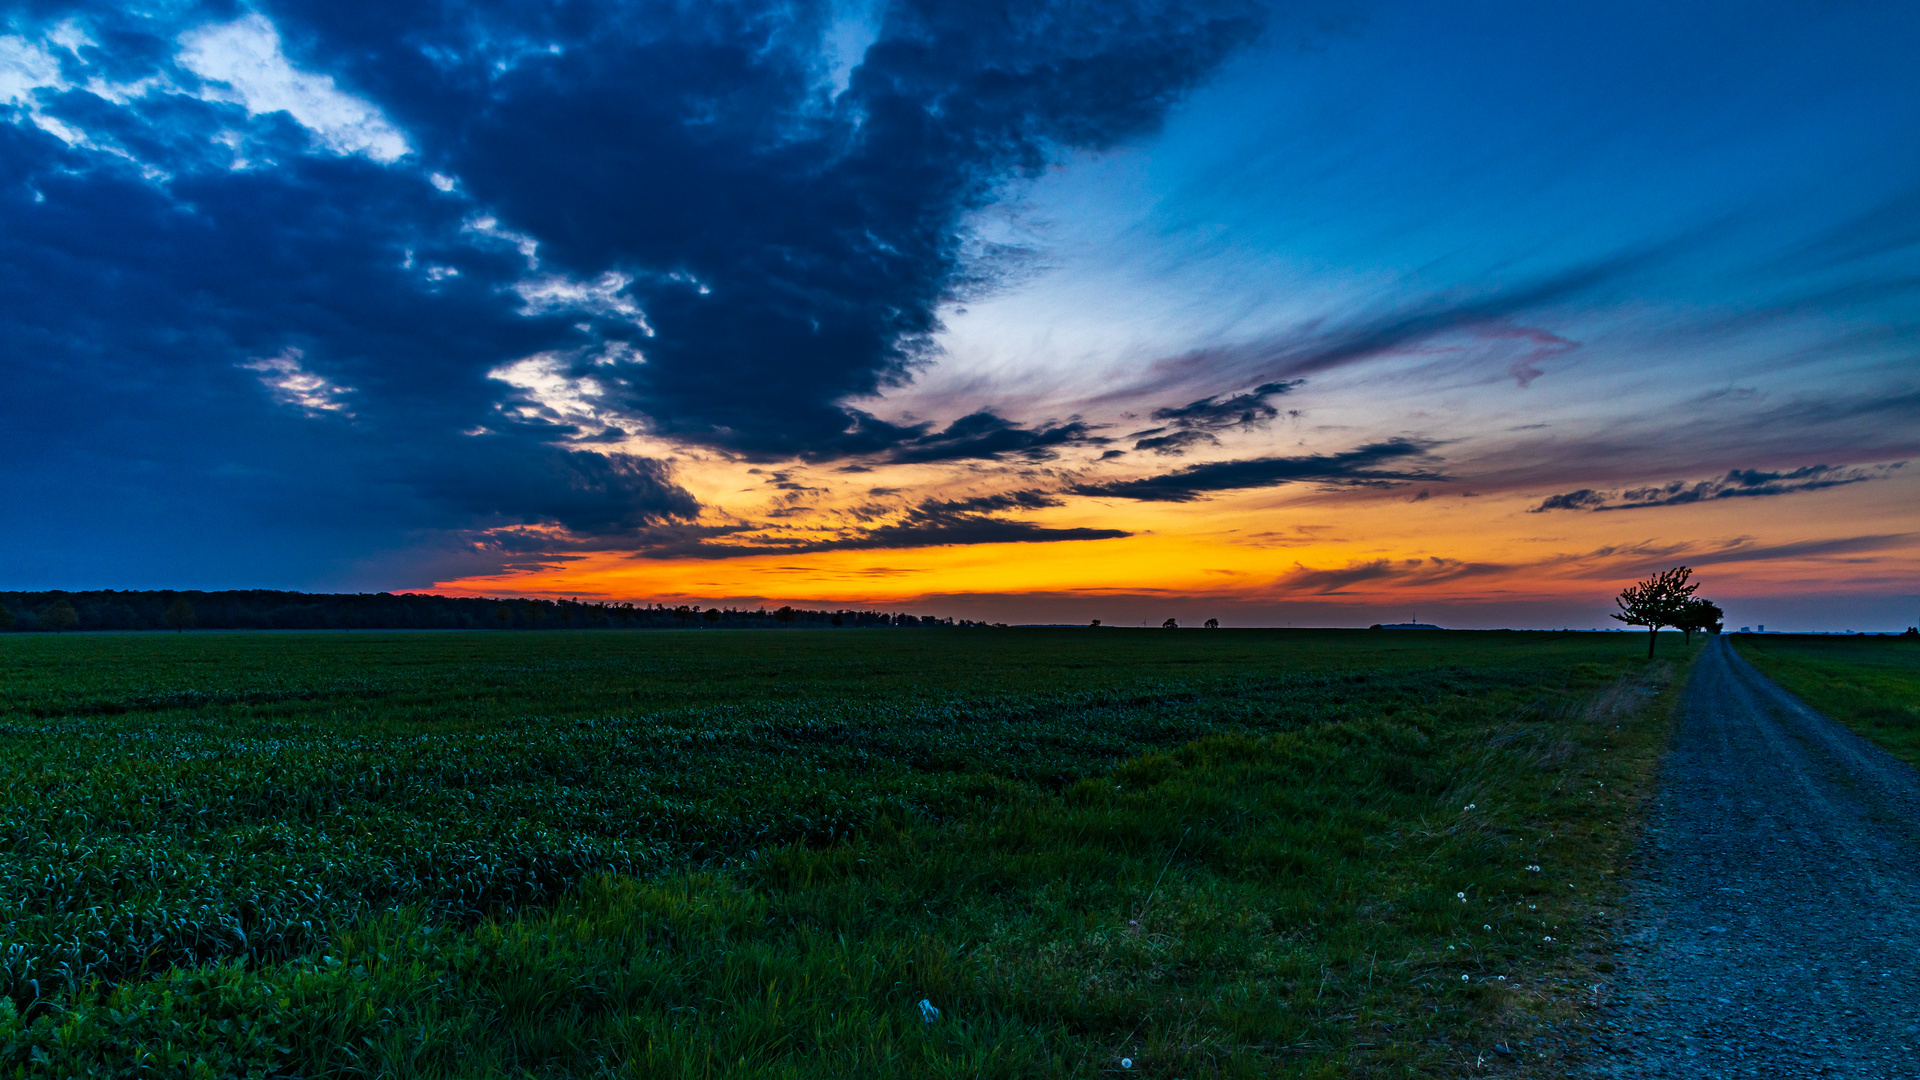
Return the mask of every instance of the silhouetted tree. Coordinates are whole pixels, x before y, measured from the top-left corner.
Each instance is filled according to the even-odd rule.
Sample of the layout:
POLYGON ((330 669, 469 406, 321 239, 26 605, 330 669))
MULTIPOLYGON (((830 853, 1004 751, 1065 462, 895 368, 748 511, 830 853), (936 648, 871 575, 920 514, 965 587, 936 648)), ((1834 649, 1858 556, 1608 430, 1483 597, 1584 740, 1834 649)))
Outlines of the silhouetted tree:
POLYGON ((1217 629, 1219 626, 1219 620, 1216 618, 1209 618, 1204 622, 1204 627, 1208 629, 1217 629))
POLYGON ((784 625, 793 623, 795 617, 795 612, 793 608, 789 606, 783 606, 775 612, 775 616, 776 621, 784 625))
POLYGON ((1170 629, 1174 629, 1178 628, 1178 624, 1176 618, 1168 618, 1162 623, 1162 628, 1170 629))
POLYGON ((165 625, 179 632, 195 624, 195 615, 192 605, 185 597, 180 597, 167 609, 163 616, 165 625))
POLYGON ((709 625, 717 625, 722 616, 721 610, 716 607, 710 607, 703 613, 702 617, 709 625))
POLYGON ((1664 626, 1677 626, 1677 620, 1683 618, 1698 584, 1689 582, 1691 568, 1681 566, 1664 571, 1624 589, 1615 599, 1620 611, 1609 616, 1628 625, 1648 626, 1650 634, 1648 657, 1653 658, 1658 629, 1664 626))
POLYGON ((65 599, 57 601, 42 611, 37 618, 41 629, 53 631, 57 634, 66 630, 74 629, 79 623, 78 613, 65 599))
POLYGON ((835 627, 842 627, 845 623, 842 613, 835 611, 831 616, 829 620, 830 624, 835 627))
POLYGON ((1685 642, 1690 643, 1691 633, 1695 631, 1718 634, 1723 628, 1724 612, 1717 604, 1703 598, 1691 598, 1684 604, 1674 623, 1675 627, 1682 630, 1685 642))
POLYGON ((1102 624, 1101 620, 1096 618, 1090 621, 1090 628, 1099 628, 1102 624))

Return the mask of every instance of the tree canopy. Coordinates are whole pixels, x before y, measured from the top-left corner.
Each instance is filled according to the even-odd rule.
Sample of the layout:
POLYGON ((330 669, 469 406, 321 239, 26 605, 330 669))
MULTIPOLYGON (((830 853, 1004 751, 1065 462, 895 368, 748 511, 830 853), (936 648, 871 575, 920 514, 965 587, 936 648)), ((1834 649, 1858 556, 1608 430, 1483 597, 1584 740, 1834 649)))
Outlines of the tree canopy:
POLYGON ((177 632, 194 625, 195 621, 195 611, 186 597, 180 597, 164 612, 163 619, 166 625, 177 632))
POLYGON ((1689 606, 1699 585, 1689 581, 1692 571, 1690 567, 1680 566, 1659 573, 1623 589, 1615 601, 1620 610, 1609 617, 1627 624, 1648 627, 1650 633, 1648 657, 1653 658, 1658 629, 1668 626, 1679 627, 1679 620, 1689 617, 1689 606))
POLYGON ((1718 605, 1709 600, 1697 597, 1688 599, 1683 605, 1673 625, 1682 631, 1688 643, 1693 631, 1718 634, 1723 629, 1724 613, 1718 605))
POLYGON ((79 624, 78 614, 69 602, 60 599, 39 613, 38 622, 42 629, 51 630, 57 633, 76 628, 79 624))

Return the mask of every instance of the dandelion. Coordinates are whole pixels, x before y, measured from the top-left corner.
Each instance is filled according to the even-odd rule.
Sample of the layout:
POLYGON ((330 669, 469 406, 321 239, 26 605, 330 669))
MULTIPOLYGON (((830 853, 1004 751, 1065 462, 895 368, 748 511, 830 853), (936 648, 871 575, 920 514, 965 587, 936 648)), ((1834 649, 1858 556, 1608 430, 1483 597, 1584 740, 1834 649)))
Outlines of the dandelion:
POLYGON ((1130 1058, 1122 1058, 1120 1064, 1123 1069, 1130 1069, 1132 1066, 1132 1062, 1130 1058))
POLYGON ((1466 895, 1463 891, 1456 894, 1458 898, 1463 902, 1466 900, 1466 895))
POLYGON ((1483 926, 1483 930, 1489 931, 1492 929, 1489 923, 1483 926))
POLYGON ((1468 981, 1469 979, 1468 975, 1463 974, 1461 977, 1462 981, 1468 981))

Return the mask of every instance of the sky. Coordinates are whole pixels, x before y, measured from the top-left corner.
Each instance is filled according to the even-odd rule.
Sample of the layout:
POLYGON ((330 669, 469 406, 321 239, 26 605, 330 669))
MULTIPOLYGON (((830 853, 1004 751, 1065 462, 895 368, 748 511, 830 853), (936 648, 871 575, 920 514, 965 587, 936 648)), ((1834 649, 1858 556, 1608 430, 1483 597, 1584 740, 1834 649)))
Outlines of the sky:
POLYGON ((1920 623, 1920 65, 1920 6, 1872 0, 1609 5, 1220 0, 952 0, 106 4, 24 0, 0 31, 0 588, 281 588, 888 609, 1010 622, 1347 626, 1412 619, 1464 627, 1602 627, 1623 584, 1684 564, 1737 627, 1890 630, 1920 623))

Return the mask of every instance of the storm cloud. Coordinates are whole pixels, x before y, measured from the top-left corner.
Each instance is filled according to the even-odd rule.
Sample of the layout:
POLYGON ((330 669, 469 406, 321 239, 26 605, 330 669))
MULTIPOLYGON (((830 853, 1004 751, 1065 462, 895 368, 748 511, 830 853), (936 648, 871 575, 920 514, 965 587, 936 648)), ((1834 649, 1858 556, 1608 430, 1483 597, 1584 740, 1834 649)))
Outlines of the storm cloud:
POLYGON ((1261 29, 1260 8, 1237 0, 1120 4, 900 2, 852 34, 871 43, 852 57, 835 57, 845 18, 829 3, 578 3, 561 8, 452 4, 431 7, 292 2, 251 13, 222 3, 137 13, 110 3, 31 8, 13 14, 0 107, 0 394, 0 444, 14 463, 4 495, 86 534, 104 534, 103 494, 153 511, 152 540, 191 560, 206 522, 160 508, 207 502, 237 528, 327 530, 338 559, 422 530, 543 523, 599 535, 684 519, 700 510, 667 463, 606 448, 635 431, 752 460, 1033 461, 1104 440, 1078 419, 1034 426, 980 411, 943 426, 879 421, 845 405, 904 381, 932 357, 940 304, 981 281, 965 219, 1070 151, 1103 149, 1154 131, 1169 107, 1261 29), (66 478, 79 461, 91 479, 85 498, 66 478))

